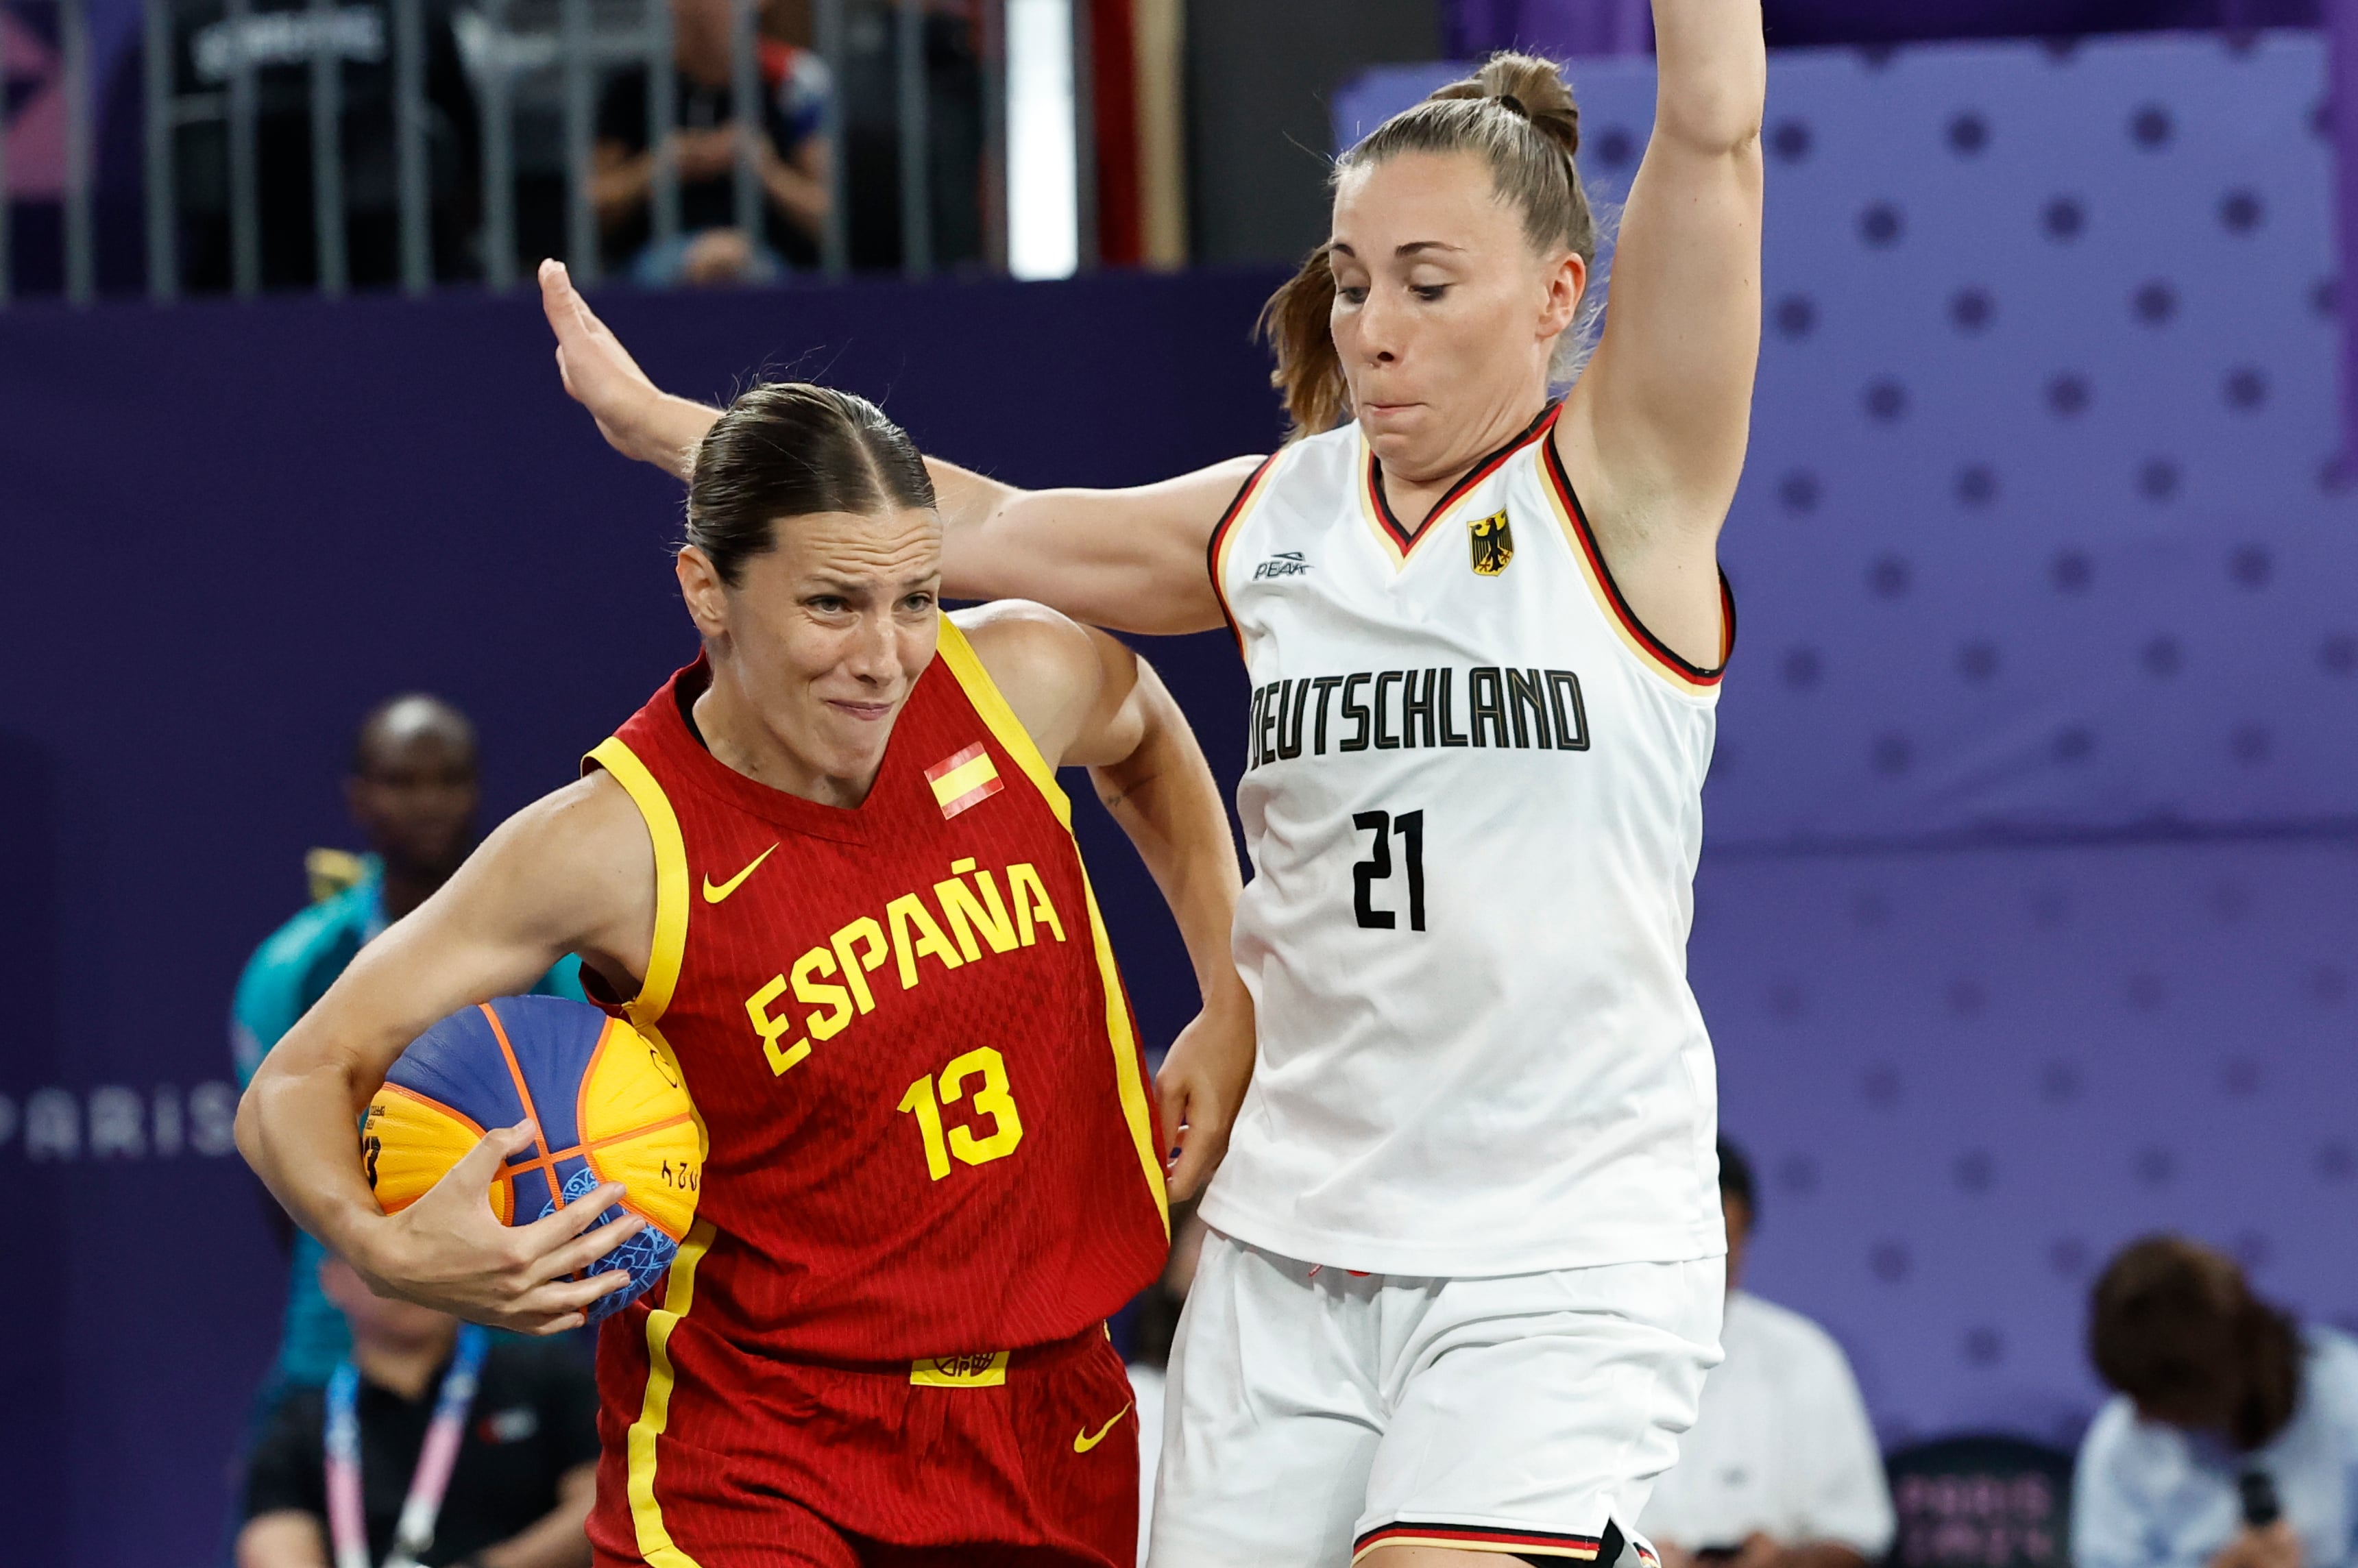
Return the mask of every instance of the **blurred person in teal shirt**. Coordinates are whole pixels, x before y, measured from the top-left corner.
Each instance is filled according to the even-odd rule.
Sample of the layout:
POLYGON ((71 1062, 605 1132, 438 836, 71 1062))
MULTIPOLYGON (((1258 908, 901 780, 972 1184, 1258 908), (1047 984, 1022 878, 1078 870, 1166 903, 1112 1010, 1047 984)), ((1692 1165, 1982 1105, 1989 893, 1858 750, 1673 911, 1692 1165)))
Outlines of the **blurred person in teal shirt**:
MULTIPOLYGON (((231 1031, 238 1082, 247 1085, 266 1052, 327 989, 365 944, 424 902, 458 869, 473 847, 480 790, 476 734, 469 719, 449 704, 429 696, 406 694, 374 708, 358 730, 345 791, 351 815, 372 848, 366 855, 316 849, 306 858, 314 903, 263 941, 242 974, 233 1003, 231 1031)), ((289 1388, 321 1388, 351 1349, 347 1325, 318 1283, 324 1251, 316 1240, 291 1227, 290 1286, 281 1341, 265 1393, 265 1407, 289 1388)), ((569 957, 545 976, 536 991, 582 1000, 578 960, 569 957)))

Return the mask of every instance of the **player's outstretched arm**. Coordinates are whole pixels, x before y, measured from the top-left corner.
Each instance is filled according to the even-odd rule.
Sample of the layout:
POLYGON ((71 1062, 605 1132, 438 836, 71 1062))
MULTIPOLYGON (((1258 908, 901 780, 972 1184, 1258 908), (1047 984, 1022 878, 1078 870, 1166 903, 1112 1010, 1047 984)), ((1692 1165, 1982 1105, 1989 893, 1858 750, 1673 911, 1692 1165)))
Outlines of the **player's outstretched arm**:
MULTIPOLYGON (((1766 57, 1759 0, 1654 0, 1659 96, 1653 132, 1620 219, 1603 338, 1559 420, 1556 438, 1567 464, 1590 475, 1592 506, 1643 535, 1714 541, 1743 468, 1759 341, 1763 170, 1759 137, 1766 96, 1766 57)), ((1715 585, 1705 572, 1707 593, 1715 610, 1715 585)))
MULTIPOLYGON (((944 589, 957 599, 1019 597, 1038 600, 1089 623, 1145 634, 1174 634, 1219 627, 1223 612, 1207 578, 1206 549, 1210 535, 1259 460, 1240 458, 1159 483, 1114 491, 1022 491, 941 460, 926 459, 945 527, 944 589)), ((544 310, 557 341, 557 361, 567 392, 588 409, 610 445, 627 457, 653 463, 685 481, 692 470, 697 448, 719 410, 661 392, 575 289, 562 264, 546 260, 539 272, 544 310)))
POLYGON ((1196 973, 1204 1007, 1170 1049, 1157 1084, 1164 1133, 1180 1150, 1169 1174, 1172 1195, 1183 1201, 1195 1194, 1217 1166, 1252 1072, 1254 1012, 1231 957, 1230 932, 1241 884, 1240 866, 1219 790, 1185 718, 1151 667, 1118 640, 1034 604, 1009 600, 957 615, 991 676, 1051 765, 1087 765, 1101 800, 1131 839, 1172 910, 1196 973))
POLYGON ((493 1325, 545 1334, 579 1325, 588 1303, 628 1281, 620 1272, 577 1283, 568 1279, 639 1227, 632 1219, 580 1234, 622 1191, 610 1184, 529 1227, 505 1227, 492 1211, 486 1195, 503 1161, 532 1141, 530 1125, 492 1130, 423 1198, 394 1217, 382 1214, 364 1179, 354 1127, 406 1044, 446 1014, 475 1002, 527 990, 560 956, 576 951, 611 975, 634 975, 653 940, 654 858, 643 823, 620 787, 599 773, 527 807, 495 831, 441 891, 369 945, 264 1059, 240 1105, 235 1128, 241 1152, 299 1224, 352 1265, 375 1290, 493 1325))

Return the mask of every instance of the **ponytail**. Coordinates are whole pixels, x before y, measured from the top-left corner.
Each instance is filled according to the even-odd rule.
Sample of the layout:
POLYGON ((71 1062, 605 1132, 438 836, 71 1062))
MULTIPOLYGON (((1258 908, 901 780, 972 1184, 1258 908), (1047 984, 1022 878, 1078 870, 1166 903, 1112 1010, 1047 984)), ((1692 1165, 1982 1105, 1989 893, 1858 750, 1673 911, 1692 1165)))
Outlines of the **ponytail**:
POLYGON ((1329 323, 1336 289, 1325 243, 1311 251, 1293 277, 1282 286, 1265 304, 1256 325, 1257 333, 1271 344, 1276 360, 1271 384, 1282 393, 1294 438, 1329 430, 1342 422, 1347 410, 1347 387, 1329 323))

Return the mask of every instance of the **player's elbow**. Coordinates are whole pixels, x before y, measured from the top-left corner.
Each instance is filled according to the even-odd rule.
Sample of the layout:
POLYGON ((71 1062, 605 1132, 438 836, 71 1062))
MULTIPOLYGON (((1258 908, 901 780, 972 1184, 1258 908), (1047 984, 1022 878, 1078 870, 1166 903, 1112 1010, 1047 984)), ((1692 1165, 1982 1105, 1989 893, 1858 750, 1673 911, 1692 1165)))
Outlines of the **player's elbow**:
POLYGON ((1758 159, 1765 114, 1765 74, 1756 79, 1727 78, 1686 85, 1674 92, 1665 90, 1659 103, 1654 135, 1688 152, 1720 157, 1758 159))

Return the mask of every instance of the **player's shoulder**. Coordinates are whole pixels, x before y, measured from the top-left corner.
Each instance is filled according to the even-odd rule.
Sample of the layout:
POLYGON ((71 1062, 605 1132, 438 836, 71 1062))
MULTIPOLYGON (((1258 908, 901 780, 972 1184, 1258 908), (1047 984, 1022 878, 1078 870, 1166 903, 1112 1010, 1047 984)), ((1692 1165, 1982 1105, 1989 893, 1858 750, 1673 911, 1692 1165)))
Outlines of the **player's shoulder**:
POLYGON ((949 618, 961 633, 994 685, 1020 707, 1019 693, 1093 686, 1097 676, 1098 656, 1087 628, 1044 603, 1009 598, 954 611, 949 618))

